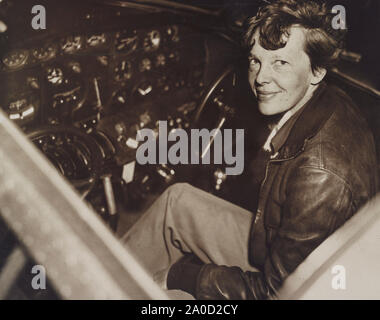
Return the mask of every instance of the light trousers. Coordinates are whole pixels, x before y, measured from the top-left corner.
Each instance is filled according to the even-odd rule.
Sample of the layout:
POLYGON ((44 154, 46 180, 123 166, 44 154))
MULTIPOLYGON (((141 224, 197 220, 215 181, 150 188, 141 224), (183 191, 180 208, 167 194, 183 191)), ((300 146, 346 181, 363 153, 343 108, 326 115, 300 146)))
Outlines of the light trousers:
POLYGON ((122 240, 127 248, 150 274, 154 277, 155 273, 166 270, 186 253, 192 253, 205 263, 211 263, 228 266, 238 266, 244 271, 257 271, 254 267, 250 266, 248 259, 248 246, 252 217, 252 213, 242 208, 186 183, 178 183, 169 187, 152 205, 129 231, 123 236, 122 240))

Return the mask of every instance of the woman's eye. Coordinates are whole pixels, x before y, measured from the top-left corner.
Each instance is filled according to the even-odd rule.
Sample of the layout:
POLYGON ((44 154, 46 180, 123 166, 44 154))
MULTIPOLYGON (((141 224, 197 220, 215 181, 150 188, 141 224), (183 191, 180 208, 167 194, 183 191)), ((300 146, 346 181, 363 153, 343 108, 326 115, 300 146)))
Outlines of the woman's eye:
POLYGON ((283 60, 278 60, 274 63, 276 63, 276 65, 283 66, 288 64, 288 62, 283 60))
POLYGON ((250 62, 250 66, 254 66, 259 64, 258 60, 254 59, 250 59, 249 64, 250 62))

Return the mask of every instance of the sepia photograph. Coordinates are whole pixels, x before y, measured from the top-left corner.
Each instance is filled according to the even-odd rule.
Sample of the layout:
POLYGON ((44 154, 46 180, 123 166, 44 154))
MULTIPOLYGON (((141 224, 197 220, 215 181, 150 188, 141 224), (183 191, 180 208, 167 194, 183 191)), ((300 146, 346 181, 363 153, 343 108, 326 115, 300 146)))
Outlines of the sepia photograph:
POLYGON ((380 0, 154 0, 0 0, 0 300, 146 300, 136 312, 142 316, 173 318, 185 315, 212 315, 237 316, 240 307, 236 300, 380 300, 380 0), (157 300, 214 300, 208 304, 189 304, 182 308, 175 304, 154 305, 157 300), (229 303, 217 304, 215 300, 234 300, 229 303))

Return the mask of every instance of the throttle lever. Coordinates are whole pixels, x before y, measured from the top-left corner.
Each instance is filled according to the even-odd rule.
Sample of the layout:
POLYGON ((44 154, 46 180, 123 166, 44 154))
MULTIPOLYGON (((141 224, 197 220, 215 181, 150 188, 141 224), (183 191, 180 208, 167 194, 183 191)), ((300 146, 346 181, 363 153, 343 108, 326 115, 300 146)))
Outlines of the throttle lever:
POLYGON ((112 175, 110 174, 106 174, 101 177, 103 184, 108 210, 109 220, 109 224, 112 230, 116 231, 117 227, 118 217, 116 203, 113 188, 111 179, 112 175))
POLYGON ((213 100, 213 102, 217 104, 221 111, 216 128, 211 137, 209 142, 203 151, 201 156, 202 160, 209 150, 217 135, 219 134, 220 130, 224 124, 227 119, 227 116, 233 116, 234 114, 234 109, 230 107, 222 101, 220 100, 220 96, 216 96, 213 100))

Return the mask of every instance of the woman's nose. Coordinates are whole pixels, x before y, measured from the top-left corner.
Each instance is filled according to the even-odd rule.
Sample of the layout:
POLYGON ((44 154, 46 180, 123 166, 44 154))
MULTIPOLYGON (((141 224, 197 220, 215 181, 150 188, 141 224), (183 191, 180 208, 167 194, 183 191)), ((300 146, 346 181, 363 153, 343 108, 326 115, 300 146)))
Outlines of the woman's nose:
POLYGON ((259 85, 263 85, 267 83, 270 83, 272 76, 272 71, 270 67, 270 66, 263 64, 260 67, 259 71, 257 72, 255 82, 259 85))

